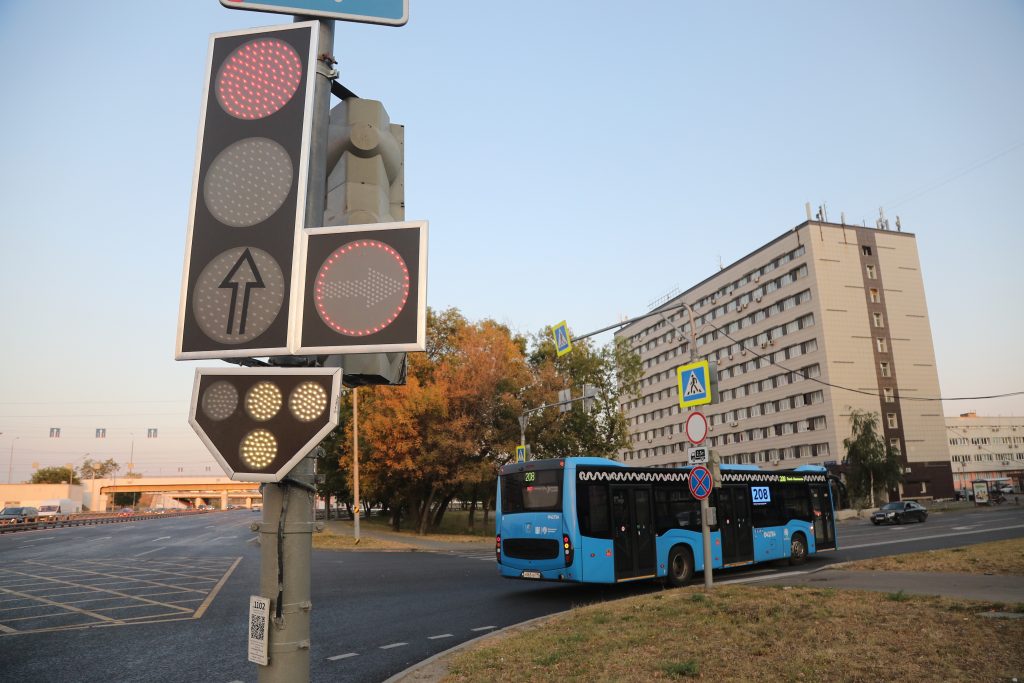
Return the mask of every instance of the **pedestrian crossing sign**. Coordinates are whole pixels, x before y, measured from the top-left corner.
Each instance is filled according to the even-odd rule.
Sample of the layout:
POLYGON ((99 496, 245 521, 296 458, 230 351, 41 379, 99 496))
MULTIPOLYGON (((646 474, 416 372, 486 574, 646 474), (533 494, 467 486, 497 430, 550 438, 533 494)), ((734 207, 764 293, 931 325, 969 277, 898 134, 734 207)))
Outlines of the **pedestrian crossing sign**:
POLYGON ((526 458, 526 445, 518 445, 516 448, 516 462, 519 463, 525 462, 526 458))
POLYGON ((555 325, 552 332, 556 346, 557 355, 560 357, 568 353, 572 350, 572 346, 566 320, 555 325))
POLYGON ((712 403, 715 383, 712 378, 708 360, 703 360, 677 367, 678 390, 680 406, 684 408, 712 403))

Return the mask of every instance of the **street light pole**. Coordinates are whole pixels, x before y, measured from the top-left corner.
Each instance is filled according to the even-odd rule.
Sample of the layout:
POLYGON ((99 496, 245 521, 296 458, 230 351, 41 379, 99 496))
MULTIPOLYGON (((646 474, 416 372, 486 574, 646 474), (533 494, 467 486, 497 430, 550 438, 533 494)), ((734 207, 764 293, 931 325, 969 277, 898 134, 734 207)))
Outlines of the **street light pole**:
POLYGON ((13 461, 15 445, 16 440, 20 437, 13 437, 12 440, 10 452, 9 466, 7 482, 8 484, 12 484, 12 477, 13 461))

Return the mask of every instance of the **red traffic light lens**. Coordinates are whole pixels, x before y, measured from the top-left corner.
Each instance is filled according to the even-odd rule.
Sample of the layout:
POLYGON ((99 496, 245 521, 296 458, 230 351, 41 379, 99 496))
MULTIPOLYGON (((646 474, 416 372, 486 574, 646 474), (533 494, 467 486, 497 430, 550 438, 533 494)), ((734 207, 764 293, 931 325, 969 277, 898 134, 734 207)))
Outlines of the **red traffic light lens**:
POLYGON ((358 240, 344 245, 337 249, 325 260, 318 273, 315 288, 316 308, 323 322, 336 331, 346 336, 365 336, 379 332, 390 325, 404 309, 410 290, 410 277, 408 267, 399 253, 389 245, 375 240, 358 240))
POLYGON ((216 97, 223 110, 236 118, 252 120, 264 118, 277 112, 289 102, 299 87, 303 74, 302 62, 296 50, 289 44, 278 39, 264 37, 247 42, 235 49, 222 64, 216 79, 216 97))

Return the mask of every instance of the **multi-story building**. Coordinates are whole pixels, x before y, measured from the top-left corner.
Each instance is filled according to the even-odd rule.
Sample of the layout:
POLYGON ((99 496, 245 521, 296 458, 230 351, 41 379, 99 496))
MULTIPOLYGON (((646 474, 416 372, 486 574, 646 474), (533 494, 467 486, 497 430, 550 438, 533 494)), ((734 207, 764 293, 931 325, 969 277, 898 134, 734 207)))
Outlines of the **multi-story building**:
POLYGON ((690 323, 686 303, 694 314, 697 356, 715 362, 719 391, 719 402, 703 407, 710 424, 709 442, 725 463, 755 464, 770 468, 815 464, 836 465, 844 460, 843 440, 850 435, 850 411, 860 409, 878 414, 880 433, 900 454, 904 470, 902 496, 951 496, 953 489, 948 446, 937 372, 916 240, 914 234, 808 220, 652 310, 650 315, 618 331, 641 356, 644 372, 639 398, 625 397, 622 405, 631 430, 632 445, 619 455, 628 465, 669 466, 687 463, 687 447, 676 382, 676 367, 689 359, 690 323))
POLYGON ((959 489, 970 489, 974 479, 1008 479, 1019 493, 1024 482, 1024 417, 980 417, 973 411, 954 417, 946 417, 945 420, 955 486, 959 489))

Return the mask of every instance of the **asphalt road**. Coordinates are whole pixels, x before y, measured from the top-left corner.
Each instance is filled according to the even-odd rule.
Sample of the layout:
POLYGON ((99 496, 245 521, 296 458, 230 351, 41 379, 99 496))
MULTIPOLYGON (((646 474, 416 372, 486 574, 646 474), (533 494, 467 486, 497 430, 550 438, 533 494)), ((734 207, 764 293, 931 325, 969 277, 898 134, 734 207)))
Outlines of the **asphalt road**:
MULTIPOLYGON (((246 661, 247 598, 258 588, 259 550, 248 527, 258 514, 239 511, 93 527, 48 530, 0 535, 0 681, 144 681, 150 683, 199 679, 215 682, 256 681, 258 667, 246 661)), ((662 589, 656 584, 601 587, 532 583, 499 579, 490 549, 477 547, 449 552, 314 552, 311 673, 314 681, 381 681, 412 664, 486 632, 579 605, 662 589)), ((933 515, 926 523, 878 528, 860 519, 840 524, 840 550, 813 558, 806 566, 809 571, 834 562, 1024 536, 1024 507, 1006 506, 989 510, 933 515)), ((762 567, 716 574, 715 582, 743 581, 791 568, 762 567)))

